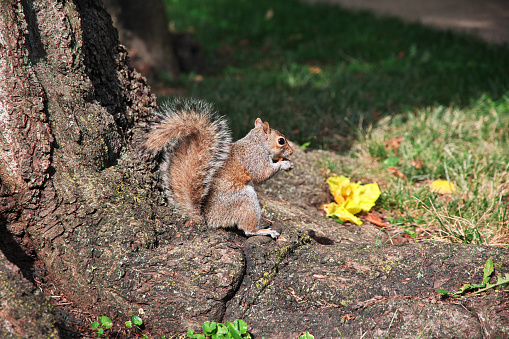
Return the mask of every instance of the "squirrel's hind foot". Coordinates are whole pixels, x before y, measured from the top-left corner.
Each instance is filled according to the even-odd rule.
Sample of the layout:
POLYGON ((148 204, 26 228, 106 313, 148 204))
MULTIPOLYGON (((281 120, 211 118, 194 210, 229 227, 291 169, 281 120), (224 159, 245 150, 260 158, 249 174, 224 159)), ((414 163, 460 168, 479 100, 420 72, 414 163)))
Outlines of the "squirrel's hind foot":
POLYGON ((274 239, 276 239, 278 238, 280 234, 276 231, 272 229, 268 228, 266 229, 261 229, 254 232, 251 232, 245 231, 245 235, 248 237, 251 236, 262 235, 266 235, 270 236, 274 239))

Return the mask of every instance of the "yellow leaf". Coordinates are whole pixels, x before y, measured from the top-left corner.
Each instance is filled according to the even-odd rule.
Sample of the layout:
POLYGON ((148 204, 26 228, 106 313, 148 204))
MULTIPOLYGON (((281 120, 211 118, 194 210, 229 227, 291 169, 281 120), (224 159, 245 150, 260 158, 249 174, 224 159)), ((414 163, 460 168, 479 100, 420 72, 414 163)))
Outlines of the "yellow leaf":
POLYGON ((331 193, 334 197, 335 201, 340 205, 344 203, 350 192, 348 188, 350 183, 349 179, 343 176, 339 177, 336 175, 327 179, 327 183, 329 184, 331 193))
POLYGON ((432 182, 431 182, 429 186, 431 190, 432 191, 441 194, 449 194, 454 193, 456 192, 456 188, 454 184, 454 183, 451 182, 446 180, 436 180, 432 182))
POLYGON ((357 217, 351 213, 343 206, 341 206, 336 203, 332 202, 332 203, 325 205, 324 208, 327 213, 327 216, 331 216, 333 215, 337 216, 340 220, 345 221, 349 221, 354 223, 358 225, 362 225, 362 221, 357 217))
POLYGON ((359 197, 359 206, 362 211, 368 211, 375 205, 375 201, 379 198, 380 194, 380 190, 377 183, 373 183, 362 186, 358 191, 359 197))
POLYGON ((353 215, 363 211, 368 211, 375 205, 375 201, 380 197, 380 191, 377 183, 362 185, 359 183, 351 183, 349 179, 343 176, 335 175, 327 179, 332 194, 336 202, 323 206, 328 216, 334 215, 343 221, 350 221, 359 225, 363 222, 353 215))

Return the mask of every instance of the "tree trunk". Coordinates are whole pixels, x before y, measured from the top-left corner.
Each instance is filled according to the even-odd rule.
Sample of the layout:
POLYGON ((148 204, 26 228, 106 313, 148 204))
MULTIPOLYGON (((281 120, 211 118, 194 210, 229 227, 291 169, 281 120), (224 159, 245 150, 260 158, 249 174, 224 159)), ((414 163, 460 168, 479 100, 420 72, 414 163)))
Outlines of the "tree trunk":
MULTIPOLYGON (((2 237, 2 251, 22 267, 26 277, 32 280, 30 265, 36 260, 43 263, 49 279, 76 304, 100 312, 121 303, 113 293, 105 291, 112 286, 95 276, 118 281, 126 272, 120 268, 124 264, 125 253, 156 246, 155 225, 144 227, 152 216, 150 189, 138 194, 142 170, 135 169, 127 146, 137 133, 135 126, 144 121, 156 105, 144 78, 130 68, 126 51, 119 43, 116 30, 112 26, 110 17, 98 1, 48 1, 38 2, 9 0, 0 3, 0 186, 1 229, 9 235, 2 237)), ((121 310, 127 312, 124 304, 121 310)))
POLYGON ((169 72, 174 76, 178 76, 179 68, 173 49, 173 38, 169 30, 169 25, 163 0, 147 0, 143 1, 133 0, 104 0, 105 7, 112 16, 114 25, 119 30, 120 40, 128 49, 131 59, 131 65, 142 74, 151 78, 155 78, 162 72, 169 72))
MULTIPOLYGON (((0 252, 0 298, 1 302, 0 317, 0 338, 12 338, 14 333, 22 338, 56 338, 58 333, 54 326, 55 318, 51 311, 51 307, 40 291, 35 288, 34 285, 22 277, 17 266, 8 261, 4 254, 0 252)), ((1 237, 5 237, 5 232, 3 229, 1 237)))
POLYGON ((202 226, 186 227, 184 218, 164 205, 153 169, 142 160, 135 146, 144 133, 156 103, 144 79, 130 67, 126 50, 120 43, 110 17, 99 0, 66 1, 52 0, 38 2, 8 0, 0 2, 0 212, 1 248, 9 260, 21 267, 26 279, 52 286, 51 290, 73 303, 74 307, 95 316, 105 315, 122 325, 133 314, 141 314, 149 334, 172 333, 209 319, 220 321, 227 302, 240 283, 245 264, 241 247, 231 240, 227 241, 228 233, 207 230, 202 226), (211 272, 204 280, 194 274, 205 268, 211 272), (34 276, 35 267, 43 271, 34 276), (201 237, 210 240, 203 244, 201 237))

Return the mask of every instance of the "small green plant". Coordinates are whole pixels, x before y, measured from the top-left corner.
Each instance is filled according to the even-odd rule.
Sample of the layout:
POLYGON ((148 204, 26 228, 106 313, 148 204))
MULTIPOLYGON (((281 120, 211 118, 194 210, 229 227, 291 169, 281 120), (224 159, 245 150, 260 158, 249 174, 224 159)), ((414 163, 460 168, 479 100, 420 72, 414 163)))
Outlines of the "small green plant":
POLYGON ((106 316, 102 316, 99 318, 99 322, 92 322, 90 326, 93 329, 97 329, 97 334, 98 338, 105 338, 104 331, 111 328, 113 324, 111 319, 106 316))
POLYGON ((232 323, 226 320, 225 324, 207 321, 202 324, 203 334, 194 334, 194 329, 188 330, 187 335, 188 338, 199 339, 204 339, 209 336, 212 339, 225 339, 229 338, 240 339, 251 338, 251 335, 247 331, 247 324, 242 320, 237 319, 232 323))
POLYGON ((458 292, 454 293, 441 289, 437 290, 437 293, 443 294, 447 296, 451 295, 453 297, 459 297, 469 292, 473 292, 473 294, 479 293, 498 286, 509 285, 509 273, 507 273, 502 277, 500 274, 497 278, 497 283, 493 284, 489 283, 491 276, 494 271, 494 266, 493 261, 491 256, 486 262, 484 266, 483 273, 483 279, 481 284, 464 284, 462 288, 458 292))
MULTIPOLYGON (((102 316, 99 318, 99 322, 92 322, 90 326, 93 330, 97 330, 97 338, 106 338, 105 331, 110 329, 113 325, 112 320, 106 316, 102 316)), ((125 327, 130 330, 134 331, 135 333, 139 333, 143 324, 143 320, 137 315, 132 315, 129 320, 125 322, 125 327)), ((142 338, 148 338, 148 335, 144 334, 140 334, 142 338)), ((164 339, 164 335, 160 338, 164 339)))
POLYGON ((139 327, 143 325, 143 321, 142 320, 139 316, 135 315, 132 315, 130 319, 130 320, 125 322, 126 328, 131 329, 133 325, 139 327))
MULTIPOLYGON (((247 331, 247 324, 243 320, 237 319, 232 323, 226 320, 225 324, 207 321, 202 324, 203 334, 194 334, 194 329, 189 329, 187 332, 187 337, 194 339, 203 339, 207 338, 214 339, 226 339, 230 338, 237 339, 247 339, 252 337, 247 331)), ((297 339, 314 339, 314 336, 308 332, 306 332, 297 339)))

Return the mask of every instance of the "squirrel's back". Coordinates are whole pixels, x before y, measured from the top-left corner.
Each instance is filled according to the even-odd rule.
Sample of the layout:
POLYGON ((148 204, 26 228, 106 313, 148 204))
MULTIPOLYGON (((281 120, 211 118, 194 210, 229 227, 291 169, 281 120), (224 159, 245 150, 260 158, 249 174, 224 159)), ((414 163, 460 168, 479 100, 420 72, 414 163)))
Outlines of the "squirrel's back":
POLYGON ((205 102, 197 100, 177 100, 165 106, 159 114, 159 121, 148 134, 144 145, 147 150, 153 153, 163 151, 164 157, 161 167, 162 176, 169 199, 181 206, 188 214, 196 218, 200 218, 203 199, 208 193, 215 173, 224 163, 230 153, 231 136, 225 120, 217 115, 211 105, 205 102))

